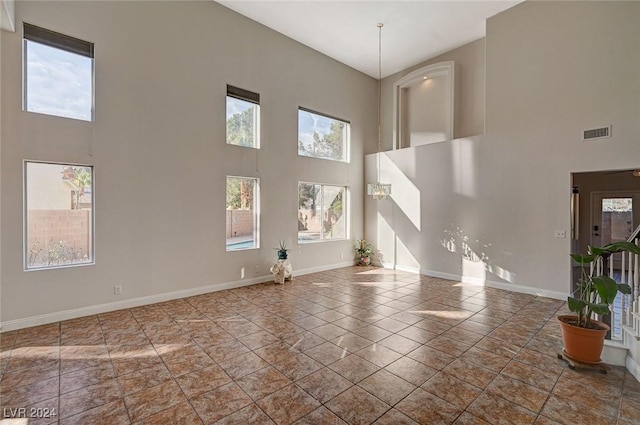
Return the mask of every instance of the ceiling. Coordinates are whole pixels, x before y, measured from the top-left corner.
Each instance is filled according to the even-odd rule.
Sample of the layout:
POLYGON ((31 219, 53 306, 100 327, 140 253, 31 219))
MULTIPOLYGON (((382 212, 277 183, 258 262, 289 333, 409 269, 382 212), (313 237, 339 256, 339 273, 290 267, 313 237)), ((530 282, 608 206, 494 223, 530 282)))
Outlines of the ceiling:
POLYGON ((485 36, 485 20, 490 17, 517 4, 522 0, 477 1, 367 1, 299 0, 278 1, 264 0, 217 0, 217 2, 270 28, 373 77, 378 78, 378 23, 383 23, 382 36, 382 77, 387 76, 485 36))

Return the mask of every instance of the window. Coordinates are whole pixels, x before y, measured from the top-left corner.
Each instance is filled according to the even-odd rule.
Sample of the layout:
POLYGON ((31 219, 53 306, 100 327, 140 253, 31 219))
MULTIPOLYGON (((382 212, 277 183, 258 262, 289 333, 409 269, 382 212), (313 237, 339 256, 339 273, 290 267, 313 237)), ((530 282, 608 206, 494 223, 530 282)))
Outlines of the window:
POLYGON ((299 108, 298 115, 298 155, 303 156, 348 162, 349 132, 349 122, 341 120, 317 113, 303 108, 299 108))
POLYGON ((93 121, 93 70, 94 48, 93 43, 88 42, 25 23, 23 29, 23 91, 23 109, 32 112, 87 121, 93 121))
POLYGON ((255 248, 259 248, 258 233, 258 179, 252 178, 228 176, 226 183, 226 250, 230 251, 255 248))
POLYGON ((299 193, 298 226, 298 242, 302 243, 321 240, 342 239, 347 238, 346 225, 347 216, 346 211, 346 186, 334 186, 300 182, 298 187, 299 193))
POLYGON ((255 148, 259 148, 259 108, 260 98, 259 94, 227 85, 226 110, 226 140, 227 144, 255 148))
POLYGON ((93 170, 92 166, 51 163, 25 162, 25 270, 41 269, 94 263, 93 234, 93 170))

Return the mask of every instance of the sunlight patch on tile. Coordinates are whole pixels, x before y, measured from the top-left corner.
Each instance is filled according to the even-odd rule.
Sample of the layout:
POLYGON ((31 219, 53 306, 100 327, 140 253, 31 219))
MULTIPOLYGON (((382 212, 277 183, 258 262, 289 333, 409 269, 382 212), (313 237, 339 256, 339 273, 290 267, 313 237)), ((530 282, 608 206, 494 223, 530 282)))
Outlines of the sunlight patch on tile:
POLYGON ((433 316, 441 318, 450 319, 466 319, 472 316, 474 313, 469 311, 455 310, 408 310, 410 313, 418 315, 427 316, 433 316))

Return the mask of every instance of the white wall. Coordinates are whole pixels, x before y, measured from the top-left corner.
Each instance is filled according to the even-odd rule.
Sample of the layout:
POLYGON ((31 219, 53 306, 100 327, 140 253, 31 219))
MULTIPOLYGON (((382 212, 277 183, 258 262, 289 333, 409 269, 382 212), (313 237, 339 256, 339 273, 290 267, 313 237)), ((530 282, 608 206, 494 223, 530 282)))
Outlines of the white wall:
POLYGON ((402 109, 406 111, 407 121, 402 123, 405 130, 402 134, 409 140, 402 140, 402 146, 417 146, 446 140, 449 120, 450 102, 449 75, 437 75, 426 80, 422 80, 412 86, 405 89, 406 105, 402 109))
POLYGON ((554 229, 570 230, 570 172, 632 168, 640 165, 640 30, 640 4, 636 2, 526 2, 489 20, 487 27, 487 109, 486 124, 487 148, 481 157, 483 174, 481 178, 488 198, 492 200, 488 207, 497 212, 492 218, 487 208, 488 225, 495 233, 494 245, 514 254, 509 266, 519 275, 521 284, 566 292, 569 288, 570 263, 568 257, 570 244, 568 239, 554 239, 554 229), (580 141, 581 130, 610 124, 616 129, 612 138, 587 142, 580 141))
POLYGON ((60 318, 56 313, 74 310, 72 316, 93 311, 88 307, 117 302, 106 307, 124 306, 140 298, 193 291, 203 287, 247 283, 267 274, 279 239, 284 239, 294 248, 290 258, 296 271, 330 268, 353 257, 351 240, 297 246, 297 181, 348 185, 351 192, 350 215, 351 239, 363 237, 363 141, 375 141, 376 81, 213 2, 25 2, 16 4, 16 19, 95 42, 96 57, 95 122, 91 123, 23 112, 21 108, 21 31, 2 35, 2 272, 2 321, 17 326, 36 316, 45 321, 60 318), (22 161, 26 159, 95 165, 96 265, 26 273, 22 271, 22 161), (225 178, 227 174, 261 178, 261 249, 226 253, 225 249, 225 178), (351 121, 351 164, 297 157, 297 106, 303 106, 351 121), (226 83, 261 93, 262 150, 255 150, 225 145, 225 105, 226 83), (123 296, 112 295, 115 284, 123 285, 123 296))
MULTIPOLYGON (((0 323, 2 316, 2 272, 2 245, 1 241, 3 240, 2 221, 2 181, 3 179, 1 171, 0 174, 0 323)), ((3 128, 2 107, 2 102, 1 102, 3 90, 3 86, 4 85, 0 84, 0 164, 2 164, 2 147, 3 145, 2 140, 3 138, 1 129, 3 128)), ((0 53, 0 83, 2 80, 2 56, 0 53)), ((0 28, 0 47, 2 44, 4 31, 0 28)))
MULTIPOLYGON (((381 126, 382 130, 382 150, 392 149, 393 143, 393 84, 410 73, 426 66, 442 62, 451 61, 455 62, 455 83, 454 138, 461 138, 479 135, 484 133, 485 105, 485 39, 482 38, 456 49, 420 63, 383 79, 381 96, 382 106, 381 110, 382 114, 381 126)), ((376 146, 364 152, 368 153, 375 152, 376 146)))
MULTIPOLYGON (((394 185, 392 199, 378 203, 367 201, 365 237, 379 242, 386 258, 394 259, 398 267, 417 268, 435 275, 464 277, 478 281, 485 279, 499 286, 560 297, 570 290, 570 239, 554 239, 555 229, 570 231, 571 172, 640 167, 640 2, 526 2, 488 19, 486 43, 486 135, 385 153, 389 161, 387 170, 394 185), (601 141, 581 142, 581 130, 608 124, 613 125, 613 138, 601 141), (472 252, 485 260, 480 263, 472 252)), ((368 176, 376 165, 372 155, 367 157, 368 176)), ((390 123, 389 111, 385 109, 385 122, 390 123)))

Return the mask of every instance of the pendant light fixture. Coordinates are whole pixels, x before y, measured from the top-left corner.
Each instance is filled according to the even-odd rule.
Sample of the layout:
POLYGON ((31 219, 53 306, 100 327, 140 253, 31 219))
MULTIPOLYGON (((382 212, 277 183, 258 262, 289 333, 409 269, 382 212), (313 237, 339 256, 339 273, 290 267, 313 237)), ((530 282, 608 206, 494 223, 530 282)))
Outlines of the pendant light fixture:
POLYGON ((377 26, 379 30, 378 69, 378 113, 377 117, 378 135, 377 167, 377 178, 376 183, 371 183, 367 185, 367 194, 372 196, 376 200, 382 200, 391 194, 391 184, 380 183, 380 175, 381 137, 381 33, 383 24, 378 22, 377 26))

